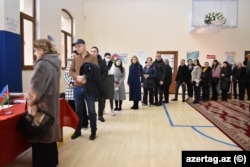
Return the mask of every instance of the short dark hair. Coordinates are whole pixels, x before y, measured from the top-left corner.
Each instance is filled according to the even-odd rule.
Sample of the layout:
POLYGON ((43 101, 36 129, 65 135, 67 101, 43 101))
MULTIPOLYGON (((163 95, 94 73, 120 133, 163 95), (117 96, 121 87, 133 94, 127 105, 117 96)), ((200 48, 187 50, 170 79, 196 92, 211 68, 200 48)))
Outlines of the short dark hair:
POLYGON ((107 52, 104 54, 104 57, 109 56, 111 56, 111 54, 107 52))
POLYGON ((94 46, 90 49, 96 49, 97 51, 98 54, 99 52, 99 51, 98 47, 94 46))

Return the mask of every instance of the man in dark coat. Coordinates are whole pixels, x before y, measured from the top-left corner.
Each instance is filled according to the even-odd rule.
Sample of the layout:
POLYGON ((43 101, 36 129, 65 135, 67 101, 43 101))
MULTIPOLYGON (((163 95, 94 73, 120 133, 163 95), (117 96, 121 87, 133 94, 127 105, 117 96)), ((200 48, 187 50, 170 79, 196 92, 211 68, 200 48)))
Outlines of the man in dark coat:
MULTIPOLYGON (((108 70, 107 66, 105 62, 101 57, 99 54, 99 49, 95 46, 91 48, 91 54, 95 56, 97 56, 98 62, 100 69, 99 67, 100 73, 100 75, 102 83, 104 83, 106 78, 108 74, 108 70)), ((98 100, 98 118, 101 122, 105 122, 105 120, 103 116, 104 109, 105 105, 104 102, 105 104, 105 95, 101 96, 100 96, 98 100)))
POLYGON ((164 91, 163 89, 164 95, 164 101, 165 103, 169 103, 169 88, 171 84, 172 80, 172 69, 170 65, 169 64, 169 60, 167 59, 164 61, 166 65, 166 75, 164 81, 164 91))
POLYGON ((182 102, 185 102, 185 99, 186 85, 188 73, 188 68, 185 64, 185 60, 183 59, 181 59, 180 64, 178 68, 178 69, 175 81, 176 81, 175 96, 175 98, 171 100, 173 101, 177 101, 178 99, 178 91, 180 86, 182 86, 182 102))
POLYGON ((166 76, 166 66, 161 57, 161 54, 157 53, 155 61, 154 60, 153 64, 156 68, 157 72, 157 76, 155 80, 154 94, 155 98, 155 105, 157 106, 161 106, 162 104, 163 96, 163 92, 164 80, 166 76), (159 97, 158 99, 158 95, 159 93, 159 97))

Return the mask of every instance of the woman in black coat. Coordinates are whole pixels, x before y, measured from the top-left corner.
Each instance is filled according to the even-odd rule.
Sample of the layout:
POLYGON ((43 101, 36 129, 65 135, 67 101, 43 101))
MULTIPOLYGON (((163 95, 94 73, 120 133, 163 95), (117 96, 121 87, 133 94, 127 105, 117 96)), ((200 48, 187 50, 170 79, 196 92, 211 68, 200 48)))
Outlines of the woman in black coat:
POLYGON ((129 68, 128 84, 129 88, 129 100, 134 102, 132 107, 130 108, 133 109, 137 109, 139 108, 138 104, 140 100, 141 102, 141 78, 143 74, 143 70, 142 65, 140 65, 139 61, 137 56, 133 56, 131 59, 131 64, 129 68))
POLYGON ((201 79, 202 91, 202 100, 204 101, 208 101, 209 99, 209 92, 210 94, 209 90, 211 85, 212 79, 212 68, 210 67, 208 62, 206 62, 205 61, 204 66, 202 69, 201 79))
POLYGON ((157 75, 156 67, 153 65, 152 64, 152 58, 148 56, 145 67, 143 69, 143 75, 142 79, 143 87, 143 102, 142 100, 143 105, 148 105, 148 92, 149 94, 149 106, 153 105, 153 97, 154 99, 153 92, 155 82, 155 78, 157 75))
POLYGON ((224 61, 223 63, 223 67, 221 69, 221 85, 222 95, 222 99, 220 100, 224 101, 227 101, 227 92, 229 91, 231 80, 231 76, 232 72, 231 67, 227 61, 224 61))

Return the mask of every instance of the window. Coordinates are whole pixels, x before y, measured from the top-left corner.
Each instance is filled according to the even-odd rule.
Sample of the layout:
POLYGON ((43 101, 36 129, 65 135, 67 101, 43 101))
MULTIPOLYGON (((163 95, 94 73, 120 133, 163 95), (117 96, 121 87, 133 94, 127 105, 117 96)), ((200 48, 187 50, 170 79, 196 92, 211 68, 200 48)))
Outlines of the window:
POLYGON ((71 53, 72 51, 73 35, 73 19, 69 12, 64 9, 62 9, 61 20, 61 52, 60 52, 62 60, 62 66, 64 69, 67 65, 67 59, 70 58, 71 53))
POLYGON ((34 0, 20 0, 20 25, 21 41, 22 47, 21 45, 22 53, 21 51, 22 61, 22 68, 25 69, 32 69, 33 67, 33 63, 35 59, 35 57, 33 53, 33 42, 35 41, 36 27, 36 13, 35 9, 36 1, 34 0))

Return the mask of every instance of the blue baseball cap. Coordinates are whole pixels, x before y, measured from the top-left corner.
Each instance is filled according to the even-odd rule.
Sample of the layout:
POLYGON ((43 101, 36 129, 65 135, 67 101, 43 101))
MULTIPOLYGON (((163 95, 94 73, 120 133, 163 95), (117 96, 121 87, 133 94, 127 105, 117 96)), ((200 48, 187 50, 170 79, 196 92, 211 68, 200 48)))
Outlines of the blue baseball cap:
POLYGON ((85 44, 85 41, 82 39, 76 39, 78 40, 71 45, 74 46, 77 44, 85 44))

